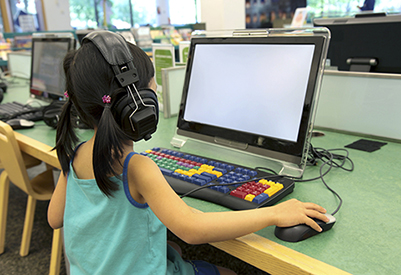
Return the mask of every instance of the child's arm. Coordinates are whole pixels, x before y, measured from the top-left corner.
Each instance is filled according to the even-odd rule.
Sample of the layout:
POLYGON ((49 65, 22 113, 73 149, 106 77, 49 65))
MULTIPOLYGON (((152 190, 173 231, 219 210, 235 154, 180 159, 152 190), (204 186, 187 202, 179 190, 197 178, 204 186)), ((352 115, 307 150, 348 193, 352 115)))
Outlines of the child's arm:
POLYGON ((130 162, 128 180, 129 178, 130 192, 133 189, 142 196, 159 219, 176 235, 188 243, 195 244, 221 241, 236 238, 259 230, 267 226, 276 225, 284 227, 304 223, 319 231, 322 229, 310 218, 317 218, 327 222, 328 218, 323 215, 327 210, 313 203, 303 203, 296 200, 290 200, 275 206, 252 210, 209 213, 195 213, 187 206, 183 200, 179 198, 168 184, 155 163, 146 157, 137 155, 132 158, 130 162))
POLYGON ((67 179, 64 175, 62 171, 58 180, 58 181, 57 185, 51 199, 48 210, 48 222, 50 226, 54 229, 61 228, 63 225, 64 209, 65 205, 66 191, 67 179))

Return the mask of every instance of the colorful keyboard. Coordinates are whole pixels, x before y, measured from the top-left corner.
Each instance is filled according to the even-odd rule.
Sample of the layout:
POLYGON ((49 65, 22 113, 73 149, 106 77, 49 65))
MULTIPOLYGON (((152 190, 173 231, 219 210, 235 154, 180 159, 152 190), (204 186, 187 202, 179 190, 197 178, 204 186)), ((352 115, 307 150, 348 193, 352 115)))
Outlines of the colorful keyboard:
POLYGON ((251 209, 273 205, 293 191, 294 185, 294 181, 283 177, 237 165, 199 156, 186 154, 178 151, 160 148, 157 147, 141 153, 155 161, 168 182, 177 194, 183 195, 189 193, 188 196, 212 202, 229 208, 235 210, 251 209))

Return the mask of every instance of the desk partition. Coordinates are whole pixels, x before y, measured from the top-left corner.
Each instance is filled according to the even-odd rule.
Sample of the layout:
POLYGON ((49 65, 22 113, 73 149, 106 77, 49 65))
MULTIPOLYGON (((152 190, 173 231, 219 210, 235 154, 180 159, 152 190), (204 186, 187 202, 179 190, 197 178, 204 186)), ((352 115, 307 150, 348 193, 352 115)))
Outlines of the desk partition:
POLYGON ((331 70, 325 70, 318 105, 315 122, 315 127, 321 127, 354 133, 379 137, 392 139, 401 140, 401 128, 396 123, 401 116, 401 110, 400 106, 401 98, 401 74, 366 73, 356 72, 350 72, 331 70))

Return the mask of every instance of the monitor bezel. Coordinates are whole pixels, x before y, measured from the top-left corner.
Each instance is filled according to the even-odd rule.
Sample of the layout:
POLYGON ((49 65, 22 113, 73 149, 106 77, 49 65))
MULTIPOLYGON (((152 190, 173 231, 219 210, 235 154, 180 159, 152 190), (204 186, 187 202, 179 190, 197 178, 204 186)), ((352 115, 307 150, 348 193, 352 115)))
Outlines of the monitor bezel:
MULTIPOLYGON (((52 91, 51 92, 47 91, 40 91, 36 93, 32 91, 37 90, 32 88, 33 80, 33 73, 35 61, 34 59, 35 57, 34 53, 35 49, 35 44, 38 42, 60 43, 67 44, 68 48, 66 53, 76 47, 76 42, 75 38, 67 36, 57 36, 52 35, 48 36, 37 36, 32 38, 31 58, 30 71, 31 72, 30 76, 29 93, 30 97, 50 102, 55 101, 62 101, 67 100, 63 93, 59 94, 52 91), (43 94, 46 93, 46 95, 43 94)), ((59 77, 64 77, 63 72, 59 77)), ((64 90, 65 83, 62 88, 64 90)))
POLYGON ((318 79, 322 70, 322 65, 325 54, 327 37, 318 35, 304 36, 295 36, 249 37, 193 37, 191 41, 186 70, 186 74, 177 125, 177 134, 182 136, 225 146, 258 155, 289 162, 300 166, 304 165, 305 153, 308 149, 311 132, 311 126, 315 111, 315 101, 317 94, 318 79), (302 112, 298 138, 296 142, 252 134, 188 121, 184 119, 185 110, 191 71, 193 63, 194 53, 197 44, 217 44, 285 44, 290 45, 311 44, 315 45, 313 57, 308 81, 306 94, 302 112))

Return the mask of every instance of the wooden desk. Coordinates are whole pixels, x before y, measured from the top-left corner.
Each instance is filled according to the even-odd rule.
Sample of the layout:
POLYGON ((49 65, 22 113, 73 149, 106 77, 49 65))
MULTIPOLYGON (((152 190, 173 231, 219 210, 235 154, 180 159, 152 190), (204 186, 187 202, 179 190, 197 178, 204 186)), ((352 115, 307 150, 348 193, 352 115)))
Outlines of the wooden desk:
MULTIPOLYGON (((401 143, 390 142, 377 151, 370 153, 350 149, 350 157, 355 163, 355 169, 352 173, 334 169, 325 178, 328 184, 341 195, 344 201, 342 208, 336 215, 337 221, 333 228, 329 231, 298 243, 288 243, 278 240, 274 235, 274 228, 270 227, 235 240, 211 244, 271 274, 349 274, 398 274, 401 269, 400 259, 401 235, 398 231, 401 225, 400 205, 401 197, 401 143)), ((17 139, 23 151, 38 158, 55 167, 59 167, 55 152, 49 152, 54 143, 55 131, 40 122, 32 129, 18 130, 17 139)), ((338 206, 338 200, 324 186, 320 181, 297 183, 293 193, 286 197, 315 202, 325 207, 330 213, 338 206)), ((237 153, 212 147, 204 147, 189 143, 184 146, 183 151, 253 167, 266 165, 262 162, 237 153)), ((151 140, 135 143, 135 150, 139 152, 158 146, 173 149, 170 142, 175 130, 176 118, 165 119, 161 116, 158 130, 151 140)), ((359 139, 361 137, 326 131, 326 136, 312 139, 312 144, 316 147, 322 147, 327 149, 341 148, 359 139)), ((229 211, 228 209, 208 202, 190 198, 183 198, 190 206, 203 212, 214 211, 229 211)), ((304 178, 317 177, 319 166, 306 168, 304 178)), ((91 136, 90 131, 80 131, 79 135, 85 140, 91 136)))

